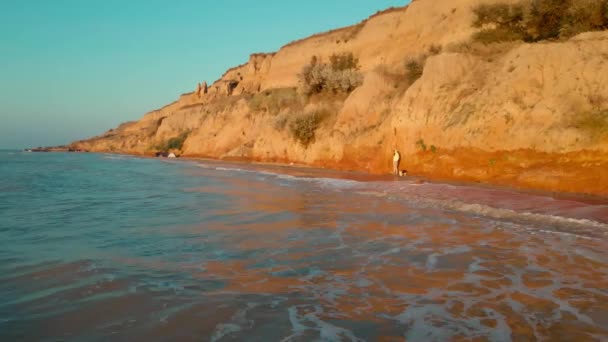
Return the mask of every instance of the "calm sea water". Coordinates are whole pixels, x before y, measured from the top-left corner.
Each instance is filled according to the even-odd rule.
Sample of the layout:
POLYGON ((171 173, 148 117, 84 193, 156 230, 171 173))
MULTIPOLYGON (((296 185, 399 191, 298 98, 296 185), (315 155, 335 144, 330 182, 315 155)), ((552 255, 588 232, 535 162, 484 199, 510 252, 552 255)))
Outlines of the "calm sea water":
POLYGON ((100 154, 43 154, 0 151, 0 340, 78 340, 315 341, 363 341, 533 340, 538 339, 579 341, 608 339, 608 206, 605 200, 560 197, 470 186, 423 183, 413 180, 400 181, 324 171, 210 162, 166 161, 100 154))

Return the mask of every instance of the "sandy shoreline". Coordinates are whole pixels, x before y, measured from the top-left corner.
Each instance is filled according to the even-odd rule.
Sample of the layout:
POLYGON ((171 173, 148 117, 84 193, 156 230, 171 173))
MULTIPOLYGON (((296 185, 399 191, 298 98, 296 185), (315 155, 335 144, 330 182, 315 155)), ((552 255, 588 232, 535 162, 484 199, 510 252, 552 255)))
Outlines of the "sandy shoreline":
POLYGON ((408 182, 440 184, 517 192, 523 194, 550 197, 557 199, 577 201, 590 204, 608 204, 608 195, 581 192, 553 191, 549 190, 489 183, 485 182, 431 177, 424 175, 410 175, 403 177, 397 177, 390 174, 380 174, 357 170, 344 170, 333 168, 328 168, 298 163, 291 163, 251 160, 244 158, 219 159, 210 157, 200 157, 186 156, 173 159, 159 158, 153 156, 127 153, 105 152, 92 152, 94 153, 122 155, 151 159, 205 163, 211 163, 223 166, 233 166, 237 168, 255 171, 262 171, 303 177, 344 179, 365 182, 379 181, 394 182, 406 181, 408 182))
MULTIPOLYGON (((511 191, 528 194, 580 201, 591 204, 608 202, 608 190, 602 188, 604 175, 600 174, 594 178, 592 174, 597 172, 581 166, 579 172, 586 173, 585 179, 569 186, 566 181, 561 181, 561 186, 554 190, 551 186, 556 182, 538 182, 533 183, 518 181, 510 181, 508 173, 514 173, 508 166, 503 168, 509 171, 505 173, 503 179, 493 179, 491 174, 479 179, 468 177, 448 177, 445 172, 426 172, 420 169, 419 164, 432 158, 433 160, 442 159, 442 155, 435 155, 421 154, 404 162, 410 162, 411 168, 407 168, 409 172, 406 177, 397 177, 387 173, 382 173, 364 170, 360 170, 355 166, 343 165, 339 167, 333 163, 318 163, 322 165, 315 165, 286 161, 273 161, 257 160, 253 158, 235 157, 221 159, 208 156, 181 156, 175 159, 162 159, 166 160, 200 162, 234 165, 248 169, 274 172, 296 176, 318 177, 355 180, 364 182, 369 181, 413 181, 421 183, 428 183, 447 184, 457 186, 470 186, 481 188, 511 191), (586 189, 591 191, 571 191, 562 189, 586 189)), ((93 153, 132 156, 149 159, 161 159, 151 155, 136 153, 100 151, 84 152, 74 152, 59 150, 52 153, 93 153)), ((547 173, 546 178, 551 181, 554 174, 547 173)), ((560 168, 555 167, 552 173, 561 173, 560 168)), ((536 166, 525 171, 527 172, 535 172, 536 166)), ((470 160, 461 162, 463 164, 472 164, 470 160)), ((519 162, 534 164, 530 161, 519 162)), ((432 168, 438 168, 434 164, 432 168)))

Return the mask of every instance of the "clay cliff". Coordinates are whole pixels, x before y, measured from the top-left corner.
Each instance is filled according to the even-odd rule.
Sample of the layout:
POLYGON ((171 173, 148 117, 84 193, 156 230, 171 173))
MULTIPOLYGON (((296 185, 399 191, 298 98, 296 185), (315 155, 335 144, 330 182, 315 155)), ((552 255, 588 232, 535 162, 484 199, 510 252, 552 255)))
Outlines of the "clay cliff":
MULTIPOLYGON (((115 152, 150 155, 161 149, 173 149, 183 156, 293 163, 347 170, 390 173, 392 149, 399 148, 403 157, 402 165, 410 174, 440 179, 471 181, 538 189, 608 195, 608 48, 608 31, 585 32, 566 38, 527 42, 517 39, 492 43, 475 40, 476 34, 493 26, 473 26, 480 4, 495 4, 495 0, 417 0, 405 7, 382 11, 356 25, 320 34, 288 44, 275 53, 252 54, 247 63, 228 70, 220 79, 210 84, 202 82, 171 104, 146 114, 140 121, 126 123, 97 137, 72 143, 73 148, 102 152, 115 152), (353 91, 302 93, 303 67, 341 55, 354 55, 361 79, 353 91)), ((501 3, 516 4, 511 0, 501 3)))

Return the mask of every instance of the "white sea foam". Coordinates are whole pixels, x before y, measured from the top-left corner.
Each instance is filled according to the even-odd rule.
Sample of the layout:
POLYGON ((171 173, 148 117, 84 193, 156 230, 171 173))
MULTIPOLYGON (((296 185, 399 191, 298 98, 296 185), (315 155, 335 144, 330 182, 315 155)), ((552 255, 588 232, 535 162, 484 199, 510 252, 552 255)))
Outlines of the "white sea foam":
POLYGON ((199 164, 200 168, 228 172, 251 174, 273 177, 280 180, 291 182, 302 182, 313 183, 317 185, 329 188, 338 189, 350 188, 363 182, 347 179, 343 179, 320 177, 310 177, 296 176, 275 172, 259 170, 253 170, 233 167, 215 166, 204 164, 199 164))
POLYGON ((310 306, 304 305, 302 306, 293 306, 288 309, 289 317, 292 327, 292 333, 290 336, 286 337, 281 340, 283 342, 291 341, 302 335, 306 330, 318 331, 318 332, 322 341, 338 341, 342 340, 355 341, 365 341, 355 336, 355 335, 351 330, 332 324, 319 318, 319 315, 323 313, 323 308, 318 305, 310 306), (308 313, 301 315, 299 313, 299 309, 300 307, 308 309, 308 313))
POLYGON ((299 177, 290 175, 280 174, 275 174, 269 173, 267 174, 275 176, 280 179, 295 182, 306 182, 315 184, 319 186, 334 189, 336 190, 341 189, 351 188, 360 184, 360 182, 353 180, 344 179, 328 178, 303 177, 299 177))
POLYGON ((452 199, 435 199, 422 197, 418 195, 404 194, 397 194, 388 192, 370 191, 362 190, 357 194, 386 197, 393 200, 405 201, 409 205, 426 208, 434 208, 444 210, 454 211, 475 216, 497 220, 511 222, 528 225, 534 227, 533 231, 558 234, 565 236, 577 237, 591 239, 603 239, 608 238, 608 224, 588 219, 575 218, 525 211, 518 211, 510 209, 491 207, 493 206, 477 203, 468 203, 463 201, 452 199))
POLYGON ((569 228, 579 230, 584 230, 595 229, 599 234, 608 235, 608 224, 586 219, 571 218, 553 215, 528 212, 519 212, 514 210, 494 207, 486 205, 473 203, 466 203, 456 200, 439 200, 435 203, 447 209, 464 212, 500 220, 516 221, 523 221, 527 223, 533 223, 542 226, 569 228))
POLYGON ((110 160, 122 160, 133 159, 137 159, 135 158, 130 156, 122 155, 104 154, 103 159, 110 160))
POLYGON ((241 331, 241 327, 238 325, 228 323, 230 324, 218 324, 211 338, 211 341, 218 341, 223 338, 223 337, 232 333, 238 332, 241 331))

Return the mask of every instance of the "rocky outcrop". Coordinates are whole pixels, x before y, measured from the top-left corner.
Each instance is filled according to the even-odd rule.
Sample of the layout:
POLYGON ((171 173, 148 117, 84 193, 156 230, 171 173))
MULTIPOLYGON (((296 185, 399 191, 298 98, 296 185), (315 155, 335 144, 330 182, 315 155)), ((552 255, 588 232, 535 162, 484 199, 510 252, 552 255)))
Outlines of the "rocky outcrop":
POLYGON ((208 94, 208 86, 206 81, 202 82, 204 83, 198 83, 197 86, 195 93, 199 99, 203 96, 207 94, 208 94))
POLYGON ((195 92, 182 95, 176 102, 145 115, 140 121, 126 124, 102 136, 74 143, 75 148, 94 151, 117 151, 140 154, 153 154, 155 144, 189 131, 181 155, 295 163, 389 174, 392 151, 396 147, 402 152, 403 162, 410 174, 446 179, 473 181, 558 191, 571 191, 608 195, 608 105, 608 32, 585 33, 566 41, 527 44, 522 42, 484 46, 472 44, 472 5, 493 0, 454 0, 447 3, 430 0, 418 0, 405 7, 382 12, 357 25, 317 35, 286 45, 276 53, 251 55, 248 62, 229 70, 210 86, 199 84, 195 92), (295 141, 285 123, 295 114, 293 108, 279 101, 277 112, 255 110, 252 101, 260 96, 272 96, 274 90, 298 87, 298 75, 313 55, 326 60, 331 54, 351 52, 358 57, 364 83, 346 98, 335 98, 307 102, 299 111, 311 111, 320 106, 332 109, 332 115, 318 129, 313 143, 306 147, 295 141), (422 76, 411 85, 404 76, 404 60, 425 54, 430 55, 429 50, 437 50, 427 59, 422 76))

